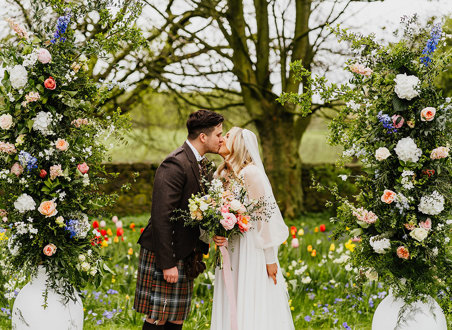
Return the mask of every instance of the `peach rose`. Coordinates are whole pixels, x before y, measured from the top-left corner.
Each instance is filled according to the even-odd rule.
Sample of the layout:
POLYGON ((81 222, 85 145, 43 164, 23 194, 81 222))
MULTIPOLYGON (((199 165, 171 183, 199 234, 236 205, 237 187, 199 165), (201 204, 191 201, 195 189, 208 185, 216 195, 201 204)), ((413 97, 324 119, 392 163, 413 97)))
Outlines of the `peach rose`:
POLYGON ((432 121, 434 118, 436 114, 436 109, 432 107, 427 107, 423 109, 420 114, 421 116, 421 121, 432 121))
POLYGON ((57 204, 52 201, 45 201, 41 203, 38 209, 39 212, 46 217, 50 217, 55 215, 59 212, 56 209, 57 204))
POLYGON ((43 48, 40 48, 38 51, 38 61, 42 63, 42 64, 46 64, 50 62, 52 58, 52 57, 50 53, 47 49, 43 48))
POLYGON ((56 177, 64 175, 63 174, 62 168, 60 164, 56 165, 54 165, 50 167, 50 176, 51 180, 54 180, 56 177))
POLYGON ((62 151, 66 151, 68 149, 69 145, 69 144, 66 140, 62 139, 59 138, 55 143, 55 147, 59 150, 62 151))
POLYGON ((399 246, 397 249, 397 256, 402 259, 409 259, 410 254, 407 248, 403 246, 399 246))
POLYGON ((384 192, 382 196, 381 197, 381 201, 388 204, 391 204, 394 200, 396 196, 396 193, 390 190, 384 190, 384 192))
POLYGON ((440 159, 445 158, 449 156, 449 151, 450 151, 448 147, 439 147, 433 150, 432 151, 430 157, 432 159, 440 159))
POLYGON ((415 225, 411 223, 405 223, 404 225, 406 229, 411 231, 411 230, 415 229, 415 225))
POLYGON ((23 165, 22 167, 19 163, 15 162, 17 163, 14 163, 11 169, 11 173, 16 175, 17 176, 21 175, 22 174, 24 170, 23 165))
POLYGON ((424 222, 420 222, 419 225, 419 227, 427 230, 431 230, 432 226, 432 222, 430 218, 427 218, 424 222))
POLYGON ((250 222, 249 224, 250 218, 250 216, 246 216, 240 215, 237 218, 237 223, 239 227, 239 229, 243 234, 243 232, 247 232, 251 227, 250 222))
POLYGON ((56 86, 56 82, 53 77, 50 76, 49 78, 45 80, 44 84, 45 88, 46 88, 50 90, 55 90, 56 86))
POLYGON ((237 222, 237 219, 234 214, 230 213, 222 213, 223 218, 220 221, 220 222, 226 230, 231 230, 237 222))
POLYGON ((56 253, 57 247, 55 245, 50 243, 51 244, 46 245, 43 250, 43 253, 47 256, 51 256, 56 253))
POLYGON ((77 168, 81 174, 85 174, 89 171, 89 167, 86 163, 86 162, 83 163, 78 165, 77 168))

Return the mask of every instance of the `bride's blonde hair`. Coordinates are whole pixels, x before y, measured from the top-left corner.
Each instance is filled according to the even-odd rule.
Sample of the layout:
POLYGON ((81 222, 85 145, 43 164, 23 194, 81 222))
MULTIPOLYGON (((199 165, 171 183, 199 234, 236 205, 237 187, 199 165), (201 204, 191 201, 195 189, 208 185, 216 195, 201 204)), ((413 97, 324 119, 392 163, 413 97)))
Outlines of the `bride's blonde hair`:
POLYGON ((226 146, 230 152, 226 157, 224 162, 218 167, 217 174, 221 174, 221 172, 225 170, 229 170, 233 175, 237 176, 242 169, 249 164, 252 163, 252 158, 246 147, 242 134, 243 129, 239 127, 234 127, 229 130, 229 136, 226 142, 226 146))

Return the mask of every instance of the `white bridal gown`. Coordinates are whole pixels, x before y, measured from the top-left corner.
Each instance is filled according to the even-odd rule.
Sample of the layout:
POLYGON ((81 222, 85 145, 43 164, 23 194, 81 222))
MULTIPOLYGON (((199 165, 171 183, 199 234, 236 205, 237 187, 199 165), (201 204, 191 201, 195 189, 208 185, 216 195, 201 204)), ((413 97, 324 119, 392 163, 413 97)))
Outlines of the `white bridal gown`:
MULTIPOLYGON (((294 329, 293 321, 288 302, 289 299, 285 281, 282 275, 277 258, 277 250, 279 245, 287 239, 288 230, 277 207, 273 207, 271 213, 267 212, 264 221, 251 221, 252 229, 243 235, 230 239, 228 249, 231 261, 233 285, 236 299, 238 330, 288 330, 294 329), (268 277, 266 265, 278 262, 277 285, 268 277)), ((216 267, 215 278, 211 330, 231 330, 229 299, 224 282, 223 271, 216 267)), ((271 187, 265 174, 256 165, 248 165, 241 171, 240 176, 243 180, 249 197, 257 200, 264 197, 266 201, 274 199, 271 187)))

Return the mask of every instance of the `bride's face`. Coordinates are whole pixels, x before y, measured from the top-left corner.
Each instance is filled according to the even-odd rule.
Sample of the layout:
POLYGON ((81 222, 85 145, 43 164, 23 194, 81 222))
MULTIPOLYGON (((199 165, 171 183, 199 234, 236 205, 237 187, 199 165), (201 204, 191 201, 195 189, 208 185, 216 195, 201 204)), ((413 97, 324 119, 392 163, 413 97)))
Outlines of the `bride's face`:
POLYGON ((224 158, 231 153, 227 146, 227 141, 230 135, 230 132, 227 132, 223 139, 223 141, 221 145, 218 153, 224 158))

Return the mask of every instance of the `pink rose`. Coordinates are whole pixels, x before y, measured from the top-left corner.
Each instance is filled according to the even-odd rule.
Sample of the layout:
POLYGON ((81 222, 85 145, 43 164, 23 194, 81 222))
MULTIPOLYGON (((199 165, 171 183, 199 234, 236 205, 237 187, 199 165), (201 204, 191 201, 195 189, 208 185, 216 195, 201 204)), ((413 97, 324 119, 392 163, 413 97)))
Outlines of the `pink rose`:
POLYGON ((431 151, 430 158, 433 159, 440 159, 448 157, 450 149, 447 147, 439 147, 431 151))
POLYGON ((424 221, 426 222, 420 222, 419 225, 421 228, 428 230, 431 230, 432 226, 432 222, 430 218, 428 218, 424 221))
POLYGON ((221 213, 229 213, 229 211, 230 205, 226 203, 225 205, 224 203, 220 210, 221 213))
POLYGON ((396 128, 401 128, 403 126, 404 122, 405 121, 403 117, 399 115, 394 115, 392 116, 393 126, 396 128))
POLYGON ((54 180, 56 177, 64 175, 62 170, 61 165, 57 164, 59 165, 54 165, 50 167, 50 176, 51 180, 54 180))
POLYGON ((78 165, 77 168, 81 174, 85 174, 89 171, 89 167, 86 163, 86 162, 83 163, 78 165))
POLYGON ((39 212, 46 217, 50 217, 55 215, 59 212, 56 209, 57 204, 52 201, 45 201, 41 203, 38 209, 39 212))
POLYGON ((17 152, 15 145, 7 142, 0 141, 0 151, 9 154, 13 154, 17 152))
POLYGON ((436 114, 436 109, 432 107, 427 107, 423 109, 420 114, 421 116, 421 121, 432 121, 434 118, 436 114))
POLYGON ((69 145, 69 144, 66 140, 62 139, 59 138, 55 143, 56 150, 57 149, 61 151, 66 151, 68 149, 69 145))
POLYGON ((223 219, 220 220, 220 222, 226 230, 230 230, 234 228, 234 226, 237 222, 237 219, 234 214, 230 213, 222 213, 223 219))
POLYGON ((49 244, 44 247, 43 252, 46 256, 51 256, 56 253, 57 247, 53 244, 49 244))
POLYGON ((22 167, 19 163, 15 162, 17 163, 14 163, 11 169, 11 173, 16 175, 17 176, 21 175, 22 174, 24 170, 23 165, 22 167))
POLYGON ((52 58, 51 54, 50 53, 47 49, 43 48, 40 48, 38 51, 38 59, 42 64, 46 64, 50 62, 52 58))
POLYGON ((394 200, 396 196, 396 193, 390 190, 384 190, 384 192, 382 196, 381 197, 381 201, 388 204, 391 204, 394 200))
POLYGON ((363 70, 362 70, 361 74, 365 76, 370 76, 373 72, 373 70, 367 67, 363 70))

